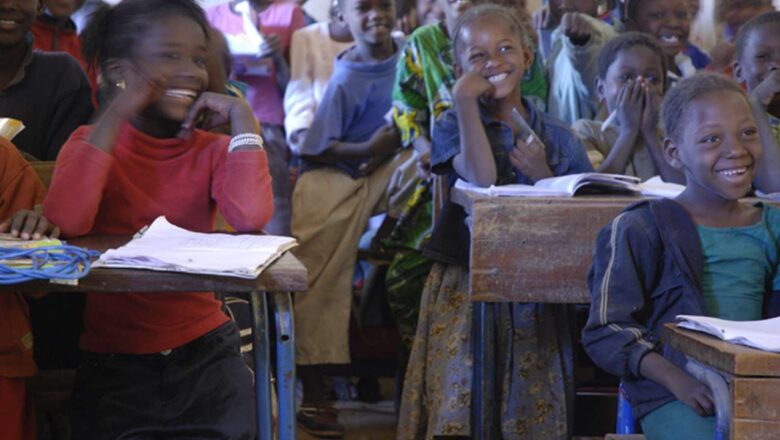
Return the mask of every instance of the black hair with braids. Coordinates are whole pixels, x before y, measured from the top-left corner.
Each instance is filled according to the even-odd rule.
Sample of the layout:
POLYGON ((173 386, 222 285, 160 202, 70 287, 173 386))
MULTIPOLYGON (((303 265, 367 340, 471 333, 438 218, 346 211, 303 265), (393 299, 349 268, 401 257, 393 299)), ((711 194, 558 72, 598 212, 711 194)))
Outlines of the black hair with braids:
POLYGON ((102 67, 107 60, 114 59, 123 59, 132 57, 139 40, 145 33, 150 26, 158 20, 175 15, 190 18, 200 26, 208 40, 210 27, 203 10, 195 0, 124 0, 113 6, 103 3, 90 16, 87 26, 81 34, 83 56, 89 65, 102 67))
POLYGON ((457 64, 459 61, 459 47, 462 43, 462 39, 461 34, 463 29, 476 20, 485 17, 493 17, 502 20, 510 26, 511 30, 519 36, 523 44, 530 48, 531 37, 526 26, 520 19, 516 12, 506 7, 490 3, 483 3, 472 7, 460 16, 451 34, 453 45, 453 54, 457 64))

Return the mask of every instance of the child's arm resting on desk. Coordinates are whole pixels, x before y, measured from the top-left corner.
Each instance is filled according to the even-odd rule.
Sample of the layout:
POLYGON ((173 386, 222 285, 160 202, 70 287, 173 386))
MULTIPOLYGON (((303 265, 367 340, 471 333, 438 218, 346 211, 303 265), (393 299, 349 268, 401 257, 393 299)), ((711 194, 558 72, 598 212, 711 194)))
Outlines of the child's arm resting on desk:
POLYGON ((59 155, 48 193, 44 201, 44 215, 52 222, 59 225, 63 236, 70 237, 85 235, 92 229, 114 159, 112 155, 90 144, 87 139, 90 135, 90 127, 80 127, 73 134, 63 147, 59 155))

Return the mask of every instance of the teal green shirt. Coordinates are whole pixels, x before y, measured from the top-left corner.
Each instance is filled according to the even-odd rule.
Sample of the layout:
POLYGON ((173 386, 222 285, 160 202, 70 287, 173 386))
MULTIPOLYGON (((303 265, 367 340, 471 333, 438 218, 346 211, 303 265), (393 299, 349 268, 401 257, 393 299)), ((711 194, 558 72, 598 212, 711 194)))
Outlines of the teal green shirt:
POLYGON ((764 297, 767 291, 780 291, 780 276, 778 276, 778 238, 780 234, 780 208, 763 205, 762 221, 750 226, 730 228, 717 228, 697 226, 705 260, 702 282, 706 311, 708 315, 729 320, 761 320, 764 297))

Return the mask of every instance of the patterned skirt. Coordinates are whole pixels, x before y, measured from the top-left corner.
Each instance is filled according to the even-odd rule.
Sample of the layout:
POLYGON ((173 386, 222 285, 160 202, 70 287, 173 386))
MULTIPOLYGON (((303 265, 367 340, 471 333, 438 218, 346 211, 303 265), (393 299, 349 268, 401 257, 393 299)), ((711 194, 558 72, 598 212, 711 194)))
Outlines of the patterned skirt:
MULTIPOLYGON (((471 324, 472 308, 468 291, 469 272, 466 268, 435 263, 427 279, 421 300, 418 326, 405 378, 397 440, 430 439, 436 436, 471 436, 471 387, 472 377, 471 324)), ((573 400, 573 355, 568 306, 544 304, 501 304, 496 307, 495 323, 497 355, 496 380, 500 387, 499 403, 502 439, 564 439, 569 437, 571 408, 573 400)))

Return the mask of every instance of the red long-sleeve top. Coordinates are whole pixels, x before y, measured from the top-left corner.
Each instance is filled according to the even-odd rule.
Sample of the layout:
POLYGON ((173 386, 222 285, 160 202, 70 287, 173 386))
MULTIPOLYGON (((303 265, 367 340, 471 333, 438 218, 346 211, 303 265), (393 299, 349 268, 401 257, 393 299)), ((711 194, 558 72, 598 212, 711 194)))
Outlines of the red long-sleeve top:
MULTIPOLYGON (((44 215, 61 228, 64 238, 92 234, 133 234, 160 215, 165 215, 172 223, 190 230, 205 232, 213 230, 217 208, 231 226, 240 232, 259 231, 268 222, 273 210, 273 200, 266 153, 260 150, 227 152, 228 137, 196 130, 189 139, 157 139, 142 133, 126 122, 110 155, 87 142, 92 126, 83 126, 76 130, 60 151, 48 194, 44 202, 44 215)), ((181 346, 216 328, 228 319, 212 293, 88 293, 85 314, 85 330, 79 343, 83 349, 95 352, 126 353, 153 353, 181 346)))

